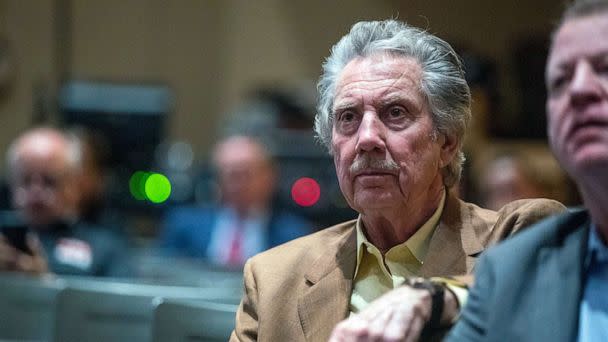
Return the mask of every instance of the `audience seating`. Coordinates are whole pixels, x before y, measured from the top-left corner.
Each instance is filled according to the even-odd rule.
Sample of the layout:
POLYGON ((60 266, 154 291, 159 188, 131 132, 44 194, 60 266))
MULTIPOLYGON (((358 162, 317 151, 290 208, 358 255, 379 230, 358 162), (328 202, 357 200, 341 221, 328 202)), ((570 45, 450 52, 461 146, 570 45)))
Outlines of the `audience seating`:
POLYGON ((225 341, 234 327, 235 313, 242 294, 242 271, 219 268, 205 263, 181 259, 168 259, 148 255, 138 259, 139 274, 135 279, 116 279, 70 276, 34 277, 16 273, 0 273, 0 340, 57 341, 175 341, 184 340, 225 341))
POLYGON ((63 280, 52 278, 42 278, 10 273, 0 273, 0 340, 8 340, 49 341, 52 336, 55 312, 55 303, 58 293, 66 286, 63 280))
POLYGON ((198 260, 160 256, 148 254, 144 252, 134 251, 134 262, 138 278, 153 282, 157 284, 166 284, 188 286, 217 287, 228 287, 242 289, 242 269, 226 269, 198 260))
POLYGON ((238 305, 211 302, 209 301, 193 300, 187 301, 181 300, 170 299, 159 301, 155 308, 153 324, 153 337, 152 341, 156 342, 175 341, 207 341, 205 342, 227 341, 235 325, 235 316, 238 305))

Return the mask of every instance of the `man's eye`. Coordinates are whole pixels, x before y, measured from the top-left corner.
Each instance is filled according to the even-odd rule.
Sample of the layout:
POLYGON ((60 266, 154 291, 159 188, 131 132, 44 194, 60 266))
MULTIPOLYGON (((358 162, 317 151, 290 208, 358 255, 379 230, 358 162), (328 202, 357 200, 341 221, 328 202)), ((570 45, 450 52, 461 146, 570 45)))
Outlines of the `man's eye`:
POLYGON ((608 63, 601 65, 600 66, 596 68, 596 72, 601 75, 603 76, 607 76, 608 74, 608 63))
POLYGON ((347 111, 342 113, 339 116, 339 121, 346 122, 350 122, 354 120, 355 118, 355 116, 353 112, 347 111))
POLYGON ((549 82, 549 94, 554 94, 559 93, 561 89, 566 85, 567 79, 565 76, 560 76, 553 79, 549 82))
POLYGON ((401 117, 401 116, 405 115, 405 111, 403 108, 399 107, 391 107, 389 111, 389 115, 393 118, 401 117))

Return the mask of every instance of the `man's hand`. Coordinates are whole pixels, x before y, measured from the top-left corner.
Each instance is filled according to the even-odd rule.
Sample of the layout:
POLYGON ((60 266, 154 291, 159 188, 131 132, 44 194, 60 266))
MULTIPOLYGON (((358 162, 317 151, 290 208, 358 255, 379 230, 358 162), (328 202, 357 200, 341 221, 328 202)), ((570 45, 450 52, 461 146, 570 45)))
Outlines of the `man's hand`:
MULTIPOLYGON (((407 286, 403 286, 387 293, 371 303, 368 307, 338 324, 334 329, 330 338, 330 342, 349 341, 417 341, 424 327, 430 319, 432 307, 432 299, 429 291, 422 289, 417 289, 407 286)), ((442 324, 450 324, 458 312, 458 303, 452 292, 446 290, 444 297, 444 309, 441 320, 442 324)))
POLYGON ((33 274, 43 274, 48 273, 48 267, 47 260, 39 240, 33 234, 28 234, 26 242, 29 248, 32 252, 32 256, 23 252, 10 245, 4 236, 0 236, 0 271, 10 271, 23 272, 33 274))

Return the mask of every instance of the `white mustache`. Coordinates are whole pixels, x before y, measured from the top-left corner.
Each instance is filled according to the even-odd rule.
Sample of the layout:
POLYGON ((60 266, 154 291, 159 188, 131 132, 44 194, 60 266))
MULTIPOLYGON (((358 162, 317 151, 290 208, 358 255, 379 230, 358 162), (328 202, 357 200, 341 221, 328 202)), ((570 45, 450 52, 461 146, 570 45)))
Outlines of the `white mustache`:
POLYGON ((351 174, 357 174, 363 171, 368 170, 380 171, 395 172, 399 171, 399 165, 395 162, 391 160, 381 159, 372 158, 371 156, 366 154, 356 158, 353 162, 349 169, 351 174))

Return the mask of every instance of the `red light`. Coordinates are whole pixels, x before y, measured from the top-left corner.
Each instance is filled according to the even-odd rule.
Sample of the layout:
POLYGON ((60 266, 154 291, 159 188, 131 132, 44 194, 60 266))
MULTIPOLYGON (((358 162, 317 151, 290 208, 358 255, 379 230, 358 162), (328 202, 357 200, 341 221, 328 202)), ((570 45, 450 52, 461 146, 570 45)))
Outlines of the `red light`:
POLYGON ((304 207, 308 207, 316 204, 320 197, 320 186, 314 179, 306 177, 302 177, 296 181, 293 185, 291 190, 292 198, 297 204, 304 207))

